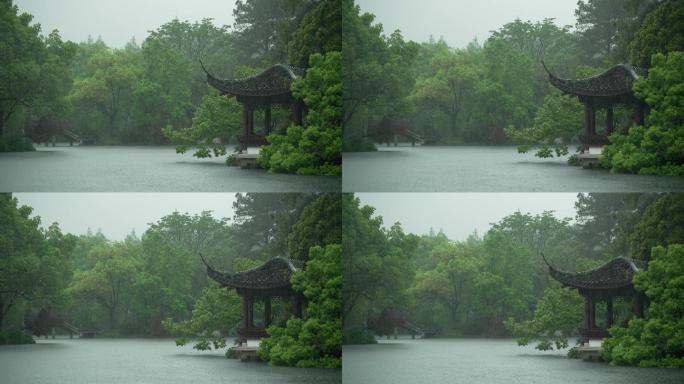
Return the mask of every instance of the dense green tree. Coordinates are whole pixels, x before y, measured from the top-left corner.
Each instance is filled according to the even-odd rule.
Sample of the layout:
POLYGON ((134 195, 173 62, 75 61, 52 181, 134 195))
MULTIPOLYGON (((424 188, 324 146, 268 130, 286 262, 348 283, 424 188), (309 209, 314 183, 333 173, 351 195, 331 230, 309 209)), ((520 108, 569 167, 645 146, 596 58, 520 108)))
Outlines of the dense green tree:
POLYGON ((299 216, 296 223, 289 229, 288 242, 288 253, 291 258, 299 260, 307 260, 310 249, 315 246, 324 246, 328 244, 337 244, 341 243, 342 231, 341 214, 342 206, 342 199, 340 194, 336 193, 327 193, 320 196, 306 207, 299 216))
POLYGON ((71 277, 71 271, 69 267, 69 254, 76 243, 73 235, 64 235, 56 224, 46 230, 40 229, 40 218, 32 217, 32 208, 25 206, 19 206, 17 200, 8 194, 0 194, 0 332, 8 325, 15 327, 19 324, 5 324, 5 319, 13 308, 22 303, 46 306, 56 301, 71 277))
POLYGON ((32 24, 33 17, 27 13, 20 14, 18 8, 12 0, 3 0, 0 4, 0 65, 3 69, 2 83, 0 87, 0 151, 11 150, 26 150, 31 148, 22 137, 27 117, 51 115, 62 113, 65 107, 64 97, 71 85, 71 77, 68 68, 76 50, 75 44, 63 41, 55 30, 44 37, 40 35, 41 29, 39 24, 32 24))
POLYGON ((413 97, 421 101, 423 106, 439 110, 448 117, 450 130, 452 135, 458 135, 457 125, 463 111, 463 106, 467 97, 472 97, 473 91, 478 80, 477 65, 466 51, 446 51, 433 58, 432 64, 434 75, 421 81, 416 84, 413 97))
POLYGON ((630 256, 640 259, 644 254, 636 244, 635 238, 640 231, 634 228, 638 225, 645 229, 646 225, 638 224, 643 220, 647 220, 643 216, 646 210, 654 211, 651 204, 661 196, 657 194, 649 194, 635 193, 631 194, 613 193, 590 193, 588 194, 578 194, 575 205, 576 215, 576 235, 579 241, 578 246, 581 250, 576 252, 594 260, 605 260, 620 256, 630 256))
POLYGON ((102 51, 89 59, 92 75, 85 78, 76 80, 70 98, 74 104, 93 108, 103 116, 107 123, 106 135, 111 138, 118 139, 123 128, 123 123, 133 107, 133 94, 135 85, 139 79, 139 70, 135 63, 137 59, 135 53, 122 50, 117 51, 102 51))
POLYGON ((290 64, 304 68, 308 68, 310 56, 316 53, 323 54, 334 51, 339 52, 342 50, 342 8, 341 4, 342 0, 328 0, 324 1, 319 1, 317 5, 303 17, 298 27, 294 32, 288 45, 288 55, 290 64))
POLYGON ((92 300, 106 311, 108 318, 108 329, 113 330, 118 329, 119 315, 122 307, 129 304, 133 295, 132 285, 135 280, 140 261, 139 254, 139 244, 131 243, 103 244, 91 250, 89 256, 94 262, 93 268, 86 271, 77 271, 69 288, 70 292, 77 297, 92 300))
POLYGON ((524 153, 528 152, 531 145, 537 146, 536 157, 545 158, 556 156, 560 157, 568 154, 568 145, 583 128, 584 120, 583 107, 576 98, 563 95, 558 91, 552 91, 545 99, 543 104, 537 113, 532 127, 519 130, 508 128, 504 131, 513 141, 522 145, 518 147, 519 152, 524 153))
MULTIPOLYGON (((249 193, 245 194, 237 194, 234 206, 234 224, 235 238, 240 240, 235 246, 237 254, 254 259, 262 259, 275 256, 288 256, 291 249, 289 236, 297 237, 294 227, 311 202, 315 200, 318 196, 310 194, 288 193, 249 193)), ((296 259, 300 255, 292 255, 296 259)))
POLYGON ((684 51, 684 9, 684 3, 680 0, 668 0, 664 1, 650 1, 660 5, 648 14, 644 19, 640 29, 634 34, 633 39, 630 44, 632 62, 636 65, 644 67, 650 67, 652 63, 651 60, 652 56, 657 53, 667 53, 677 51, 684 51))
POLYGON ((342 121, 344 141, 344 149, 348 151, 368 150, 374 148, 368 137, 370 125, 379 120, 386 114, 396 114, 404 109, 404 98, 410 94, 415 77, 411 67, 418 54, 418 44, 404 40, 397 30, 389 36, 383 36, 382 24, 374 24, 374 15, 367 13, 361 13, 360 8, 351 0, 342 0, 342 9, 343 37, 342 41, 343 113, 342 121))
MULTIPOLYGON (((226 348, 226 339, 239 325, 242 318, 242 303, 236 292, 222 287, 215 283, 209 283, 195 303, 190 318, 176 323, 170 316, 162 321, 163 327, 171 334, 178 337, 175 344, 182 346, 193 340, 193 348, 199 350, 206 350, 226 348)), ((239 259, 236 264, 235 271, 246 270, 259 264, 253 260, 239 259)))
POLYGON ((634 225, 632 230, 629 235, 629 242, 632 257, 638 259, 647 260, 651 253, 651 249, 656 246, 667 246, 671 244, 684 244, 684 195, 675 193, 664 195, 648 206, 640 217, 640 220, 634 225))
POLYGON ((308 0, 237 0, 233 12, 234 19, 233 32, 234 39, 233 46, 243 60, 243 64, 263 66, 287 62, 288 47, 292 38, 293 33, 300 24, 306 24, 302 19, 320 2, 308 0))
POLYGON ((308 300, 305 319, 289 319, 285 327, 272 327, 268 328, 269 337, 261 341, 259 353, 260 357, 276 365, 289 365, 301 367, 324 367, 333 368, 342 366, 342 352, 341 348, 342 334, 341 326, 342 296, 341 248, 339 244, 330 244, 324 248, 316 246, 311 248, 305 270, 293 276, 292 280, 293 288, 302 293, 308 300))
MULTIPOLYGON (((577 28, 580 40, 580 47, 583 49, 590 60, 610 60, 618 48, 617 45, 619 38, 619 21, 628 17, 628 11, 626 6, 629 0, 621 0, 617 1, 611 0, 583 0, 578 2, 575 14, 577 21, 576 28, 577 28)), ((622 61, 627 57, 621 57, 622 61)))
POLYGON ((405 300, 404 293, 413 279, 409 257, 415 247, 410 244, 413 240, 405 236, 398 225, 387 231, 382 226, 382 218, 374 215, 374 207, 362 206, 359 200, 351 195, 343 196, 342 223, 343 233, 342 237, 343 305, 342 318, 345 342, 353 342, 368 341, 366 323, 372 311, 378 312, 385 308, 395 307, 405 300))
POLYGON ((648 269, 634 276, 634 287, 645 294, 649 300, 649 317, 645 319, 632 319, 626 327, 611 327, 611 337, 604 342, 602 358, 616 365, 634 365, 644 367, 684 367, 684 310, 681 305, 684 300, 684 244, 673 244, 666 248, 660 246, 653 248, 648 269))
POLYGON ((653 55, 652 67, 647 78, 639 80, 634 86, 635 94, 646 101, 650 108, 650 113, 646 126, 633 126, 626 135, 616 133, 611 136, 611 145, 605 147, 602 164, 615 172, 626 172, 644 174, 661 174, 680 175, 684 174, 684 95, 684 52, 672 52, 666 56, 662 54, 653 55))
POLYGON ((204 99, 196 111, 190 128, 175 130, 171 127, 164 128, 162 133, 173 142, 179 144, 176 150, 180 153, 185 153, 191 148, 195 148, 194 156, 200 158, 227 156, 227 150, 226 145, 235 141, 235 137, 242 127, 242 108, 234 98, 229 99, 214 92, 210 92, 204 99))
POLYGON ((342 60, 339 52, 330 52, 324 55, 317 54, 311 55, 311 66, 305 79, 295 82, 291 88, 295 97, 304 101, 308 108, 308 113, 303 127, 297 126, 288 127, 286 135, 274 134, 268 136, 269 145, 262 148, 259 163, 263 168, 273 172, 285 172, 303 174, 341 175, 341 156, 342 82, 341 78, 342 60))
POLYGON ((559 283, 554 283, 546 289, 543 297, 537 302, 533 319, 517 322, 512 318, 508 319, 505 324, 512 334, 518 337, 518 345, 523 346, 535 341, 537 342, 535 348, 543 351, 556 349, 560 350, 568 347, 568 339, 573 335, 583 319, 583 302, 577 291, 560 287, 559 283))

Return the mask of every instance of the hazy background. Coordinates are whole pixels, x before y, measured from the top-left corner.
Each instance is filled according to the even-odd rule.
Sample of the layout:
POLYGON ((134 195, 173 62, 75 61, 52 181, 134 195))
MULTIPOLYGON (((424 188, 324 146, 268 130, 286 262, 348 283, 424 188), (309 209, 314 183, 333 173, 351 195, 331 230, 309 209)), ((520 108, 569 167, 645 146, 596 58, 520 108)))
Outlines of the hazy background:
POLYGON ((481 43, 488 38, 491 30, 497 30, 507 23, 519 18, 523 20, 540 21, 546 18, 555 18, 558 25, 575 25, 574 11, 578 0, 399 0, 356 0, 362 10, 376 15, 376 22, 382 22, 386 35, 397 29, 401 30, 404 38, 420 42, 427 41, 431 35, 437 40, 441 35, 450 46, 458 48, 464 47, 475 38, 481 43))
POLYGON ((480 237, 487 232, 493 223, 517 211, 536 214, 546 211, 555 211, 554 216, 561 218, 575 218, 574 205, 577 193, 356 193, 362 203, 376 208, 376 214, 383 217, 385 227, 390 227, 397 221, 401 223, 404 231, 420 235, 429 233, 431 228, 436 232, 441 229, 451 240, 465 240, 475 229, 480 237))
POLYGON ((112 47, 122 47, 134 37, 139 45, 147 36, 149 30, 153 30, 176 17, 180 20, 199 21, 204 18, 213 18, 215 25, 232 25, 234 20, 232 14, 235 0, 107 0, 15 0, 20 10, 34 15, 34 22, 41 23, 43 34, 49 34, 52 30, 58 29, 63 39, 78 42, 86 41, 89 35, 96 40, 100 35, 106 44, 112 47))
POLYGON ((58 222, 63 232, 77 235, 84 234, 90 229, 94 232, 100 231, 111 240, 123 240, 133 229, 138 236, 144 233, 148 225, 175 211, 182 213, 198 214, 204 211, 213 211, 214 218, 233 218, 234 193, 16 193, 12 195, 17 198, 21 205, 28 205, 34 208, 33 214, 41 217, 42 227, 48 227, 54 222, 58 222))

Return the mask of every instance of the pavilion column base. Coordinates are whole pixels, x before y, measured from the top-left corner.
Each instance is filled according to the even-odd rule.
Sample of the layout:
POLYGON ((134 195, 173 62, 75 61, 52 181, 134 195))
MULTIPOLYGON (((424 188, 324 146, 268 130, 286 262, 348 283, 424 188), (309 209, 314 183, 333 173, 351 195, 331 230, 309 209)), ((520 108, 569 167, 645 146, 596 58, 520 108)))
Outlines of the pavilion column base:
POLYGON ((242 339, 259 339, 267 337, 268 335, 265 328, 255 327, 248 328, 237 328, 237 335, 242 339))
POLYGON ((609 333, 606 329, 598 328, 582 328, 578 330, 583 341, 586 341, 596 339, 603 339, 609 337, 609 333))

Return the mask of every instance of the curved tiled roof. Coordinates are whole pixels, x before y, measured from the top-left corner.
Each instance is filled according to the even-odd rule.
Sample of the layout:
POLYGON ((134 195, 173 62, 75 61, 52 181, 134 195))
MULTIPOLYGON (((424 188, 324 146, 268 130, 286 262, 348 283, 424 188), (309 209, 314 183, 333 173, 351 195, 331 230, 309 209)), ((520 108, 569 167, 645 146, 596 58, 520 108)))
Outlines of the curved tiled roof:
POLYGON ((565 286, 580 289, 617 289, 632 286, 632 279, 635 273, 646 268, 645 263, 622 257, 618 257, 597 268, 591 270, 579 272, 570 272, 560 271, 556 269, 547 262, 551 276, 565 286))
POLYGON ((210 85, 218 90, 223 94, 238 96, 265 97, 289 94, 291 85, 294 80, 305 77, 305 69, 280 64, 274 65, 258 75, 242 79, 221 79, 217 78, 207 71, 203 64, 200 62, 207 75, 207 80, 210 85))
POLYGON ((603 73, 586 79, 562 79, 557 77, 553 74, 544 66, 549 76, 550 83, 565 93, 580 96, 585 96, 608 97, 626 95, 632 94, 632 88, 634 81, 647 75, 646 70, 636 67, 623 64, 619 64, 609 69, 603 73))
POLYGON ((300 264, 292 260, 278 257, 270 260, 259 266, 248 270, 234 273, 218 271, 209 266, 202 256, 202 260, 206 266, 208 276, 220 284, 224 287, 242 289, 264 290, 278 288, 286 288, 291 286, 290 280, 293 274, 302 269, 300 264))

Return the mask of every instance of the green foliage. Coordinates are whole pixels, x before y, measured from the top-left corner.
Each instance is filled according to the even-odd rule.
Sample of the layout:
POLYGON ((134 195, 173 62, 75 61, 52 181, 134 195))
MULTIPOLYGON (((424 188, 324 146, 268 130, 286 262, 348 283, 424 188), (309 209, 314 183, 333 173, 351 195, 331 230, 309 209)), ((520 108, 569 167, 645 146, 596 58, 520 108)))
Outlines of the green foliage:
MULTIPOLYGON (((45 230, 40 227, 40 219, 32 216, 32 209, 27 206, 18 206, 18 202, 8 194, 0 194, 0 271, 2 275, 0 282, 0 331, 5 329, 4 320, 13 308, 21 303, 39 306, 47 306, 58 301, 62 289, 67 285, 71 275, 68 258, 75 241, 72 235, 63 235, 58 226, 54 225, 45 230)), ((13 328, 19 324, 10 324, 13 328)))
POLYGON ((310 249, 315 246, 323 246, 326 244, 337 244, 341 243, 342 233, 341 213, 342 205, 342 199, 339 193, 327 193, 320 196, 311 203, 304 209, 294 225, 290 228, 288 238, 288 253, 292 259, 307 260, 310 249))
POLYGON ((25 150, 26 145, 16 138, 6 138, 5 136, 23 136, 23 130, 32 117, 40 117, 62 113, 65 108, 64 97, 71 84, 69 65, 75 53, 75 43, 63 42, 56 30, 46 36, 41 36, 40 24, 32 24, 33 17, 26 13, 20 14, 17 6, 10 0, 0 1, 0 66, 3 70, 3 80, 0 90, 0 138, 4 143, 0 149, 6 151, 25 150))
POLYGON ((632 256, 637 259, 647 260, 651 253, 652 248, 656 246, 667 246, 671 244, 684 244, 684 195, 677 193, 672 193, 660 197, 646 208, 641 219, 633 228, 629 236, 629 243, 632 256))
POLYGON ((635 287, 649 298, 649 319, 632 319, 626 328, 616 327, 611 328, 611 338, 604 341, 602 358, 614 365, 634 365, 644 367, 684 367, 684 306, 684 245, 674 244, 667 248, 655 247, 647 270, 638 274, 634 278, 635 287))
POLYGON ((637 82, 634 87, 636 95, 644 99, 651 109, 647 127, 637 126, 630 128, 626 135, 615 134, 611 135, 611 144, 604 149, 603 165, 615 172, 626 172, 642 174, 655 174, 684 175, 684 96, 684 52, 673 52, 666 56, 659 54, 653 56, 652 66, 648 77, 637 82))
POLYGON ((343 105, 343 119, 344 151, 361 151, 375 149, 368 137, 369 127, 373 122, 381 120, 383 116, 395 114, 402 115, 407 108, 406 97, 410 95, 416 77, 412 70, 419 48, 415 42, 405 41, 398 30, 387 36, 382 35, 382 26, 374 23, 374 15, 367 13, 362 14, 359 6, 351 0, 342 0, 342 28, 343 32, 342 49, 343 105))
POLYGON ((684 2, 680 0, 669 0, 657 2, 658 7, 646 15, 638 31, 634 34, 633 39, 630 44, 630 50, 632 61, 635 65, 646 67, 651 66, 651 59, 654 54, 659 53, 663 54, 676 51, 684 51, 684 2))
POLYGON ((478 79, 477 66, 467 50, 461 51, 444 51, 435 56, 432 61, 434 76, 418 81, 415 86, 413 98, 427 107, 437 109, 447 116, 450 123, 451 134, 458 134, 457 125, 467 97, 471 96, 478 79))
POLYGON ((297 29, 292 35, 291 39, 288 45, 288 55, 290 64, 304 68, 308 68, 310 56, 316 53, 323 54, 334 51, 340 52, 342 49, 342 17, 341 13, 342 9, 341 4, 342 0, 330 0, 319 2, 315 7, 303 17, 297 29))
POLYGON ((193 348, 199 350, 206 350, 226 348, 226 338, 231 330, 237 327, 242 317, 241 308, 241 301, 235 291, 222 288, 215 284, 209 284, 194 305, 190 319, 176 323, 170 317, 162 321, 163 326, 170 334, 181 337, 176 340, 176 345, 181 346, 187 344, 191 339, 194 343, 193 348))
POLYGON ((341 342, 342 338, 341 325, 342 293, 341 248, 339 244, 331 244, 324 248, 318 247, 311 248, 305 271, 292 276, 293 289, 303 293, 308 300, 306 319, 289 319, 285 328, 273 327, 268 329, 269 337, 261 340, 259 354, 261 358, 275 365, 288 365, 302 367, 319 367, 334 368, 341 367, 341 342))
POLYGON ((259 164, 271 172, 286 172, 307 175, 341 175, 341 129, 342 107, 341 56, 338 52, 331 52, 324 55, 314 54, 310 59, 311 67, 307 72, 306 78, 293 84, 292 90, 295 97, 303 100, 309 109, 304 127, 294 126, 288 127, 286 135, 273 134, 268 137, 269 145, 262 148, 259 164))
POLYGON ((35 151, 35 149, 28 139, 15 134, 7 135, 0 137, 0 152, 26 152, 35 151))
POLYGON ((103 244, 91 250, 88 256, 93 264, 93 268, 89 270, 76 272, 69 288, 69 292, 74 296, 93 300, 107 310, 109 318, 108 326, 111 331, 118 328, 118 322, 119 306, 126 296, 132 295, 131 288, 136 276, 135 271, 139 269, 138 244, 130 242, 126 243, 103 244))
POLYGON ((369 315, 372 311, 396 306, 405 301, 405 292, 412 280, 412 270, 408 258, 416 245, 414 236, 404 234, 399 225, 394 226, 389 230, 383 229, 381 217, 374 217, 374 208, 361 205, 359 200, 351 195, 344 194, 342 198, 342 226, 343 232, 342 239, 343 303, 344 307, 342 316, 345 336, 345 342, 354 335, 365 333, 369 315))
POLYGON ((562 95, 559 91, 555 90, 545 97, 543 104, 538 111, 532 127, 519 130, 510 127, 505 129, 505 134, 515 142, 523 145, 518 147, 519 152, 525 153, 529 151, 529 145, 538 146, 535 156, 542 158, 547 158, 555 156, 560 157, 568 154, 568 144, 581 130, 583 126, 583 107, 576 98, 562 95))
POLYGON ((168 127, 163 130, 164 135, 169 138, 172 142, 182 144, 177 147, 177 153, 185 153, 192 147, 196 147, 193 155, 199 158, 218 157, 227 155, 226 144, 234 141, 235 136, 241 127, 241 108, 235 99, 225 97, 214 93, 206 96, 197 110, 193 119, 192 127, 178 130, 168 127))
POLYGON ((537 342, 536 349, 543 351, 557 349, 563 349, 568 347, 568 339, 582 322, 583 316, 583 301, 576 290, 562 288, 559 284, 555 283, 546 289, 543 295, 537 303, 533 319, 519 322, 510 317, 505 323, 506 328, 518 338, 518 345, 524 346, 533 341, 537 342))
POLYGON ((22 331, 0 331, 0 345, 7 345, 30 344, 36 343, 31 335, 22 331))

